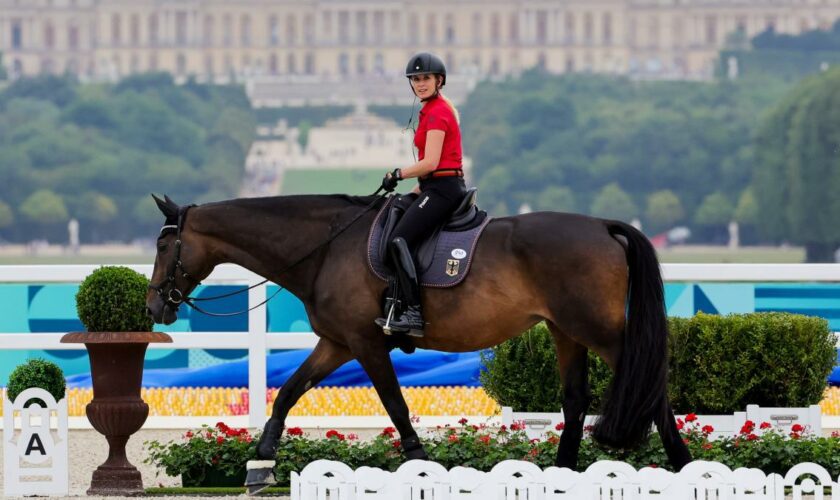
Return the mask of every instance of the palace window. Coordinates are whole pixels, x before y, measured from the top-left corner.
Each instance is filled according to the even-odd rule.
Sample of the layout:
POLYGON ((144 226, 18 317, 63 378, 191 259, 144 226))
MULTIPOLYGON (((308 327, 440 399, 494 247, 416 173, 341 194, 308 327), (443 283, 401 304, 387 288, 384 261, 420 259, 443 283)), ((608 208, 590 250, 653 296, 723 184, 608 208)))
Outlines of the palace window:
POLYGON ((111 17, 111 40, 113 45, 119 45, 121 42, 121 19, 120 15, 115 13, 111 17))
POLYGON ((565 41, 568 43, 574 43, 576 38, 575 29, 575 21, 574 14, 570 12, 566 12, 564 17, 564 21, 565 41))
POLYGON ((345 11, 340 11, 338 17, 338 32, 339 42, 343 44, 349 43, 349 32, 350 24, 349 13, 345 11))
POLYGON ((215 23, 213 15, 208 15, 204 17, 204 22, 203 35, 204 45, 210 47, 214 46, 215 42, 215 23))
POLYGON ((380 11, 376 11, 374 14, 373 23, 373 38, 375 43, 381 43, 384 41, 385 29, 385 17, 384 12, 380 11))
POLYGON ((479 46, 482 42, 482 14, 479 12, 474 12, 472 18, 472 25, 473 43, 479 46))
POLYGON ((517 13, 511 13, 509 17, 509 39, 511 43, 518 43, 519 39, 519 21, 517 13))
POLYGON ((158 44, 159 40, 159 29, 158 14, 153 14, 149 16, 148 21, 149 43, 153 46, 158 44))
POLYGON ((412 13, 409 17, 408 27, 409 39, 410 44, 417 44, 419 41, 419 30, 420 28, 419 23, 419 19, 417 14, 412 13))
POLYGON ((367 12, 356 12, 356 39, 357 43, 362 44, 367 43, 367 12))
POLYGON ((548 17, 547 12, 543 10, 536 11, 537 24, 536 29, 537 27, 536 39, 539 44, 543 44, 547 43, 548 39, 548 25, 547 27, 548 17))
POLYGON ((437 22, 436 15, 432 13, 427 15, 427 42, 430 44, 437 44, 437 22))
POLYGON ((296 15, 289 15, 287 18, 287 23, 286 29, 287 41, 288 45, 293 45, 297 43, 297 34, 296 30, 297 26, 296 15))
POLYGON ((187 16, 187 12, 180 11, 175 13, 175 33, 176 45, 182 47, 188 45, 188 37, 187 16))
POLYGON ((706 44, 711 45, 715 45, 717 42, 717 22, 716 17, 711 15, 705 17, 705 38, 706 44))
POLYGON ((12 49, 21 49, 23 45, 22 42, 22 26, 20 20, 12 20, 12 49))
POLYGON ((451 13, 447 13, 445 17, 444 24, 444 39, 447 44, 455 43, 455 36, 456 38, 455 30, 454 15, 451 13))
POLYGON ((243 14, 240 19, 240 39, 242 47, 249 47, 251 44, 251 17, 247 14, 243 14))
POLYGON ((613 41, 613 28, 612 17, 611 13, 607 12, 603 14, 602 23, 603 21, 603 40, 606 45, 612 45, 613 41))
POLYGON ((137 46, 140 42, 140 18, 138 14, 132 14, 130 18, 130 41, 132 45, 137 46))
POLYGON ((44 27, 44 44, 46 48, 50 49, 54 48, 55 44, 55 30, 52 22, 48 21, 47 22, 44 27))
POLYGON ((68 28, 68 45, 70 49, 78 49, 79 45, 79 30, 77 25, 71 24, 68 28))
POLYGON ((306 74, 311 75, 315 74, 315 55, 311 52, 307 52, 305 56, 304 66, 304 70, 306 74))
POLYGON ((305 14, 304 19, 303 28, 304 38, 307 44, 312 44, 314 41, 315 24, 313 15, 309 14, 305 14))
POLYGON ((225 14, 223 17, 223 42, 225 46, 231 46, 233 38, 233 22, 231 14, 225 14))

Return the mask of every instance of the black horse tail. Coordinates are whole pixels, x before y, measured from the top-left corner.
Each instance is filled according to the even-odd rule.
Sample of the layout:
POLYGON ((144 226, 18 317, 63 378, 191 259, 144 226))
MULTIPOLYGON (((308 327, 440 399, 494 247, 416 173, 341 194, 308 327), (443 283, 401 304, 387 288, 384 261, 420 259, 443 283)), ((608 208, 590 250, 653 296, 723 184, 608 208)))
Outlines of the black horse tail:
POLYGON ((648 438, 652 424, 668 410, 667 387, 667 357, 668 329, 662 277, 655 251, 651 243, 640 231, 629 225, 618 221, 607 221, 607 228, 611 236, 620 235, 627 239, 627 260, 629 268, 629 297, 627 307, 627 317, 621 352, 612 383, 605 396, 601 415, 593 428, 593 437, 602 444, 619 448, 633 447, 648 438))

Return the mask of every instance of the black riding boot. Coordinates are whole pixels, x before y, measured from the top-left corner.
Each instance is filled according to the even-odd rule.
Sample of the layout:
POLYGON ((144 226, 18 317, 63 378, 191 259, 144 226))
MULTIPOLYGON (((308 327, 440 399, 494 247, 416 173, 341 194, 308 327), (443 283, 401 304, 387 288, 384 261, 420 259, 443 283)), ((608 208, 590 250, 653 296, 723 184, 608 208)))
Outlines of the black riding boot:
POLYGON ((401 238, 397 238, 392 241, 390 246, 392 261, 395 265, 398 285, 406 304, 406 309, 398 318, 392 318, 388 323, 384 317, 375 320, 379 326, 384 327, 387 323, 389 332, 406 334, 415 337, 423 337, 425 323, 423 319, 420 303, 420 291, 415 266, 406 242, 401 238))

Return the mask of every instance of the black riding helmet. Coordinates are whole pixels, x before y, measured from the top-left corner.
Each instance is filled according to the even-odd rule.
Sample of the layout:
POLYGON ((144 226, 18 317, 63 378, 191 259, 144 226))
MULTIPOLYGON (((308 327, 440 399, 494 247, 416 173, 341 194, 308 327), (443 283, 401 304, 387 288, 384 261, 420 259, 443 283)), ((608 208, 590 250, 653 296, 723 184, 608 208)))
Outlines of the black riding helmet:
POLYGON ((445 65, 441 59, 433 54, 426 52, 421 52, 411 57, 407 65, 405 75, 408 78, 415 75, 430 74, 437 74, 442 76, 441 87, 445 85, 446 79, 446 69, 445 65))

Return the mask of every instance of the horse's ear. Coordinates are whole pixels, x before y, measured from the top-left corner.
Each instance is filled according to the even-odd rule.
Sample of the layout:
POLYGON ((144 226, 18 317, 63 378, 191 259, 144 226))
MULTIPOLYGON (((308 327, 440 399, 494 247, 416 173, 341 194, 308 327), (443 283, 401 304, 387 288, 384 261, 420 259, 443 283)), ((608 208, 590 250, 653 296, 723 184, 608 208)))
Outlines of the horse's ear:
POLYGON ((162 200, 152 193, 151 195, 159 209, 163 214, 167 218, 177 215, 178 208, 176 204, 170 199, 165 195, 164 197, 166 201, 162 200))

